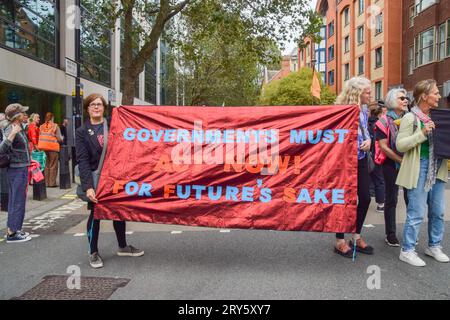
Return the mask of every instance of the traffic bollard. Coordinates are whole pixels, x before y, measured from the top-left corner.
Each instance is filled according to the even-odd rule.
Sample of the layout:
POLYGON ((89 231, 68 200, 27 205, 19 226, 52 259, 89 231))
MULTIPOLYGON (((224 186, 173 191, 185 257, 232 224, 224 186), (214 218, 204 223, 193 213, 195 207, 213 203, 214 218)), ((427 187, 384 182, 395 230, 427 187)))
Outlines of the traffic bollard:
POLYGON ((62 145, 60 151, 60 159, 59 157, 60 164, 60 189, 64 190, 65 189, 70 189, 71 187, 70 164, 69 166, 70 156, 68 146, 62 145))

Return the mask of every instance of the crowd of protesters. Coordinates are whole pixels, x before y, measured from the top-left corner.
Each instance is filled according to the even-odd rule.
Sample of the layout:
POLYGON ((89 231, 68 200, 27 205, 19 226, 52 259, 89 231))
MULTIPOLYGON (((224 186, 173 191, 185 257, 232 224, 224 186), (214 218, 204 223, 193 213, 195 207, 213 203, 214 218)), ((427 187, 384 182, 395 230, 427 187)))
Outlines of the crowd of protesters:
POLYGON ((399 192, 399 186, 403 188, 404 199, 407 209, 399 259, 413 266, 422 267, 427 264, 420 258, 416 250, 420 228, 427 213, 428 219, 428 244, 423 253, 442 263, 449 263, 449 258, 443 251, 442 244, 444 233, 445 195, 445 185, 448 181, 448 159, 435 158, 433 132, 436 127, 430 116, 431 110, 437 108, 441 98, 436 81, 432 80, 421 81, 415 87, 412 100, 408 98, 405 90, 397 88, 389 91, 384 101, 370 102, 371 82, 363 77, 354 77, 347 82, 343 91, 337 99, 336 104, 354 104, 360 106, 360 120, 358 138, 358 203, 356 232, 350 241, 344 240, 344 235, 338 234, 335 248, 335 252, 345 257, 354 258, 356 252, 373 255, 375 250, 364 241, 361 235, 362 227, 371 201, 370 187, 372 183, 378 211, 384 213, 385 223, 385 241, 388 246, 400 247, 396 227, 396 214, 399 192), (375 163, 373 170, 369 173, 368 164, 371 160, 375 163))
MULTIPOLYGON (((40 125, 41 118, 39 114, 34 113, 28 116, 27 112, 30 108, 14 102, 5 109, 5 113, 0 114, 0 155, 8 155, 7 162, 2 161, 2 168, 6 170, 9 188, 8 192, 9 196, 8 201, 8 217, 6 243, 17 243, 26 242, 31 240, 30 234, 22 231, 25 214, 25 207, 27 195, 27 189, 30 182, 32 162, 34 158, 46 159, 44 168, 40 168, 44 173, 46 187, 53 188, 57 188, 58 161, 60 145, 65 143, 64 138, 59 127, 54 121, 54 115, 49 112, 45 115, 45 119, 44 124, 40 125)), ((2 157, 3 161, 7 157, 2 157)))
MULTIPOLYGON (((424 253, 441 263, 450 262, 442 246, 444 232, 445 188, 448 178, 447 159, 436 159, 434 152, 433 130, 437 127, 430 117, 430 111, 437 107, 441 97, 436 82, 432 80, 422 81, 416 85, 412 99, 407 97, 407 92, 402 89, 391 89, 383 101, 372 102, 372 83, 364 77, 356 77, 347 81, 335 104, 358 105, 360 109, 358 136, 358 199, 356 229, 350 240, 346 240, 344 234, 337 234, 333 251, 342 256, 353 259, 357 253, 372 255, 376 252, 362 237, 363 227, 371 201, 371 185, 376 202, 377 211, 385 215, 385 243, 391 247, 401 247, 399 259, 413 266, 426 266, 415 250, 418 240, 418 233, 427 212, 429 221, 428 231, 429 241, 424 253), (407 209, 401 244, 397 237, 397 207, 400 187, 407 209)), ((28 120, 26 113, 28 108, 15 103, 6 108, 4 120, 0 122, 3 136, 0 146, 0 153, 10 153, 10 164, 8 168, 10 203, 8 214, 7 243, 30 241, 29 234, 21 231, 24 217, 28 171, 33 152, 45 152, 47 159, 45 170, 46 187, 55 187, 58 168, 58 154, 60 145, 67 142, 67 120, 61 128, 54 122, 54 115, 47 112, 43 124, 39 126, 41 117, 33 113, 28 120)), ((108 126, 105 116, 107 105, 104 98, 98 94, 92 94, 84 100, 85 113, 90 117, 76 133, 76 150, 81 184, 80 189, 88 201, 91 212, 87 226, 90 249, 89 262, 94 269, 104 267, 97 246, 101 221, 94 219, 93 210, 97 202, 95 190, 106 150, 108 126)), ((125 235, 126 225, 122 220, 113 222, 118 242, 118 256, 141 257, 145 252, 127 244, 125 235)))

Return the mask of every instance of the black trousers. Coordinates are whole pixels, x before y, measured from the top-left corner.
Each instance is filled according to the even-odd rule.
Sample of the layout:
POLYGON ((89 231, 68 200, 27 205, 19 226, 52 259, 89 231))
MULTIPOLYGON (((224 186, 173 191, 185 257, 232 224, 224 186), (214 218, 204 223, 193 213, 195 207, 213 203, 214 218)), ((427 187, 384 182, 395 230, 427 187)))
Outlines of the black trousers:
MULTIPOLYGON (((358 196, 357 219, 356 234, 361 234, 364 223, 370 204, 371 200, 370 193, 370 177, 366 158, 358 161, 358 196)), ((339 233, 335 235, 337 239, 344 239, 345 235, 343 233, 339 233)))
MULTIPOLYGON (((386 197, 385 206, 385 210, 384 214, 385 218, 385 227, 386 235, 396 235, 396 210, 398 203, 398 198, 399 188, 396 182, 398 175, 399 171, 396 169, 395 165, 391 163, 383 164, 383 171, 385 182, 385 193, 386 197)), ((408 204, 407 190, 405 187, 403 190, 404 200, 407 208, 408 204)))
POLYGON ((398 198, 399 188, 396 182, 398 174, 398 170, 396 169, 395 164, 389 163, 383 165, 383 171, 385 182, 385 194, 386 196, 384 213, 385 221, 385 229, 386 235, 396 235, 396 210, 398 202, 398 198))
MULTIPOLYGON (((90 246, 90 254, 98 253, 98 243, 100 228, 100 220, 94 219, 94 206, 92 205, 91 209, 91 213, 87 225, 87 230, 88 238, 90 246)), ((113 225, 116 235, 119 247, 124 249, 127 245, 126 238, 126 223, 123 221, 113 221, 113 225)))

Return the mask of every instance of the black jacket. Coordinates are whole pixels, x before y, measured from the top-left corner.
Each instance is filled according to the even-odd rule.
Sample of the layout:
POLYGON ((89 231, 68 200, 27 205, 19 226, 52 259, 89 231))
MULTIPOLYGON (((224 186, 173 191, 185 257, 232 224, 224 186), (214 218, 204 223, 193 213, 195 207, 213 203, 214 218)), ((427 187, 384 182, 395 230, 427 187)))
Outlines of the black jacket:
MULTIPOLYGON (((77 162, 79 168, 81 184, 84 191, 86 191, 94 187, 93 184, 92 172, 98 168, 102 153, 102 148, 96 136, 88 133, 89 129, 94 130, 89 119, 84 125, 76 130, 76 142, 75 140, 77 162)), ((109 127, 109 121, 108 124, 109 127)))

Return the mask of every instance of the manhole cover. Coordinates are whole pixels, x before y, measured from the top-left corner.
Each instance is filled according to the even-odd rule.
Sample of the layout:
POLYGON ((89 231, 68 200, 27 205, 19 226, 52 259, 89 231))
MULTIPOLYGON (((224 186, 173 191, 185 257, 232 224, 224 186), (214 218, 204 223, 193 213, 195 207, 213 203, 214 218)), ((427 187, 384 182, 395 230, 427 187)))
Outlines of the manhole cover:
POLYGON ((130 279, 103 278, 99 277, 81 277, 80 285, 80 289, 69 289, 67 284, 68 276, 47 276, 43 278, 42 282, 21 296, 10 300, 106 300, 118 289, 124 287, 129 283, 130 279))

